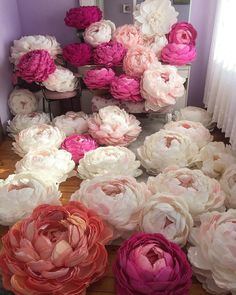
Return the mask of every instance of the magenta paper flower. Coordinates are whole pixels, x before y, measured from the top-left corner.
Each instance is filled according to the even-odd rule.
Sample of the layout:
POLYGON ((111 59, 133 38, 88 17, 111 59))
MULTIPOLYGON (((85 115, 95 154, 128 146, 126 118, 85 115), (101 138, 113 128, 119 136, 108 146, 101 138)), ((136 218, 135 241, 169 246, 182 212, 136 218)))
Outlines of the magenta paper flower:
POLYGON ((68 62, 73 65, 78 67, 81 66, 88 64, 90 64, 92 59, 92 47, 89 45, 85 43, 75 43, 67 45, 63 48, 63 58, 68 62))
POLYGON ((113 81, 111 83, 111 88, 110 90, 113 97, 120 100, 131 101, 135 102, 142 101, 143 99, 140 93, 140 80, 126 75, 120 75, 122 76, 115 77, 113 81))
POLYGON ((82 6, 77 8, 73 8, 68 11, 67 10, 66 16, 64 20, 66 25, 72 27, 74 27, 80 30, 85 29, 92 23, 100 21, 102 17, 102 12, 99 7, 95 6, 82 6))
POLYGON ((20 59, 16 69, 17 69, 17 75, 27 82, 29 83, 36 82, 42 82, 46 80, 49 76, 51 74, 56 70, 56 66, 53 59, 48 52, 49 51, 43 50, 32 50, 23 55, 20 59))
POLYGON ((118 251, 116 260, 113 266, 113 270, 116 281, 116 294, 119 295, 170 295, 188 295, 191 285, 191 280, 192 272, 191 267, 184 252, 176 244, 169 241, 160 234, 148 234, 140 233, 132 236, 130 239, 126 240, 118 251))
POLYGON ((173 65, 179 66, 188 64, 195 60, 196 56, 196 49, 195 47, 191 45, 182 44, 170 43, 172 44, 167 44, 163 49, 161 53, 161 60, 166 63, 173 65))
POLYGON ((108 66, 108 67, 112 66, 117 65, 122 62, 125 55, 126 51, 124 47, 121 43, 117 42, 115 42, 109 41, 111 42, 103 43, 102 44, 97 46, 94 51, 94 60, 95 64, 99 64, 108 66))
POLYGON ((66 138, 63 142, 61 146, 61 148, 71 153, 73 161, 77 163, 78 163, 81 158, 83 158, 85 153, 92 150, 96 149, 98 146, 98 144, 96 142, 90 135, 86 134, 75 134, 66 138))
POLYGON ((99 69, 96 69, 90 70, 85 74, 84 79, 83 77, 84 82, 89 89, 109 89, 112 81, 115 77, 115 73, 112 69, 108 68, 103 68, 99 69))
POLYGON ((196 42, 197 34, 197 32, 194 27, 190 23, 186 22, 178 22, 172 26, 170 33, 167 36, 168 42, 170 43, 183 44, 192 45, 194 46, 196 42))

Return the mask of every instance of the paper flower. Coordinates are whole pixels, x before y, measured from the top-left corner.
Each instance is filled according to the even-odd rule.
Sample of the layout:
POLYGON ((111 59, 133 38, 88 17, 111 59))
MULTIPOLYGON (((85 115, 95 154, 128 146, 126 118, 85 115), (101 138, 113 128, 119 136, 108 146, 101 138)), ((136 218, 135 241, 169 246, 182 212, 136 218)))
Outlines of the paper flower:
POLYGON ((145 37, 144 40, 144 46, 149 48, 154 52, 158 59, 160 58, 162 49, 168 44, 168 41, 165 35, 160 36, 158 35, 157 35, 153 37, 145 37))
POLYGON ((190 23, 186 22, 178 22, 172 26, 170 33, 167 36, 169 43, 184 44, 191 45, 195 46, 197 36, 197 32, 193 26, 190 23))
POLYGON ((66 61, 75 66, 80 67, 78 66, 83 66, 91 63, 92 57, 92 50, 91 46, 85 43, 72 43, 74 44, 69 44, 64 47, 63 50, 63 57, 66 61))
POLYGON ((141 295, 148 294, 152 295, 163 294, 188 295, 191 285, 191 280, 192 272, 191 267, 184 252, 175 244, 169 241, 163 236, 160 234, 150 234, 141 233, 134 235, 128 240, 124 242, 118 250, 116 259, 113 268, 114 275, 116 282, 116 295, 124 295, 139 294, 141 295))
POLYGON ((111 83, 111 89, 110 89, 112 96, 116 99, 127 101, 131 101, 135 102, 142 101, 143 99, 140 94, 140 80, 136 78, 133 78, 124 74, 119 76, 115 77, 111 83))
POLYGON ((200 122, 195 122, 186 120, 182 120, 182 121, 173 122, 173 121, 170 122, 165 125, 164 128, 165 129, 179 132, 189 136, 192 140, 194 142, 198 145, 199 148, 201 148, 213 140, 213 136, 210 133, 208 129, 203 126, 200 122))
POLYGON ((141 82, 141 94, 145 100, 145 104, 146 110, 160 111, 161 109, 169 106, 173 106, 176 102, 176 99, 184 95, 184 85, 185 79, 180 76, 177 71, 176 67, 165 65, 157 64, 151 67, 144 72, 141 82))
POLYGON ((123 64, 123 68, 126 74, 131 76, 134 77, 140 78, 143 74, 146 69, 153 63, 157 61, 156 57, 153 51, 149 48, 142 46, 137 46, 133 48, 130 48, 124 58, 123 64))
POLYGON ((224 209, 224 204, 225 196, 218 181, 205 175, 199 170, 191 170, 187 168, 172 168, 167 168, 167 170, 155 177, 149 177, 147 184, 149 189, 153 194, 160 193, 164 193, 169 194, 180 197, 182 199, 187 203, 189 207, 189 211, 193 217, 194 221, 198 221, 201 214, 210 211, 219 210, 224 209))
POLYGON ((100 21, 102 17, 102 12, 99 7, 95 6, 82 6, 74 8, 73 8, 68 11, 67 10, 66 16, 64 20, 66 25, 72 27, 76 28, 80 30, 86 29, 88 27, 93 23, 100 21))
POLYGON ((16 169, 15 173, 25 172, 37 174, 46 182, 56 183, 60 183, 64 181, 68 178, 69 173, 71 173, 75 166, 74 162, 71 158, 71 154, 63 150, 59 150, 55 147, 49 148, 45 148, 33 150, 27 153, 21 160, 16 163, 16 169))
POLYGON ((113 239, 120 237, 120 236, 125 237, 130 234, 137 228, 139 213, 147 198, 150 194, 145 184, 136 182, 136 179, 130 176, 116 176, 108 175, 94 178, 90 180, 83 181, 79 190, 72 195, 71 199, 79 201, 89 208, 93 210, 105 221, 113 228, 114 235, 113 239))
POLYGON ((17 65, 19 61, 22 56, 30 51, 35 50, 46 50, 51 56, 51 57, 55 59, 58 54, 61 54, 62 50, 59 43, 57 41, 55 37, 46 35, 35 35, 31 36, 24 36, 22 37, 18 40, 14 40, 13 45, 11 48, 11 52, 10 61, 16 65, 17 65))
POLYGON ((221 295, 230 293, 235 294, 236 287, 235 284, 236 273, 235 269, 236 265, 236 259, 234 250, 236 229, 235 230, 236 218, 236 210, 231 209, 223 213, 216 212, 206 213, 201 216, 201 223, 199 227, 195 229, 192 233, 191 241, 194 245, 188 249, 188 257, 192 265, 193 272, 199 281, 203 284, 203 288, 208 292, 212 294, 217 294, 221 295))
POLYGON ((160 130, 160 131, 146 137, 142 146, 138 148, 137 152, 142 164, 146 169, 148 173, 155 175, 163 171, 166 167, 176 165, 179 167, 185 167, 191 164, 194 156, 198 153, 198 148, 196 144, 192 142, 191 138, 183 134, 174 131, 168 130, 160 130))
POLYGON ((46 80, 49 76, 51 74, 56 70, 56 67, 52 58, 48 52, 49 51, 43 50, 34 50, 25 54, 20 58, 19 62, 16 67, 17 71, 17 75, 27 82, 29 83, 36 82, 42 82, 46 80))
POLYGON ((96 149, 85 154, 84 158, 80 160, 78 168, 79 177, 83 179, 89 179, 93 178, 97 176, 110 175, 118 175, 138 177, 143 172, 139 169, 140 163, 139 161, 136 161, 135 154, 127 148, 123 147, 115 147, 109 146, 107 147, 100 147, 96 149))
POLYGON ((236 208, 236 197, 235 199, 236 193, 236 164, 232 164, 225 170, 220 180, 221 187, 222 189, 226 194, 226 206, 229 208, 236 208))
POLYGON ((147 0, 136 6, 136 11, 135 9, 134 14, 135 25, 139 27, 143 34, 149 36, 153 36, 157 34, 162 35, 169 33, 173 24, 177 22, 178 13, 172 5, 170 0, 147 0))
POLYGON ((65 139, 62 143, 61 148, 65 150, 71 154, 72 158, 75 163, 78 163, 80 159, 82 159, 86 153, 97 148, 98 147, 97 143, 90 135, 86 134, 75 134, 65 138, 65 139))
POLYGON ((112 69, 108 68, 103 68, 99 69, 93 69, 88 71, 85 75, 83 79, 84 82, 89 89, 109 89, 110 87, 110 85, 115 76, 115 72, 112 69))
POLYGON ((99 44, 94 50, 94 60, 95 64, 108 66, 108 67, 116 65, 121 64, 126 53, 126 51, 124 47, 121 43, 115 42, 110 41, 110 42, 99 44))
POLYGON ((64 132, 66 136, 71 136, 69 135, 85 133, 88 131, 88 125, 87 121, 88 117, 84 112, 75 112, 69 111, 71 112, 68 112, 64 115, 58 116, 53 119, 53 125, 57 127, 60 130, 64 132))
POLYGON ((92 136, 92 137, 96 139, 99 144, 106 145, 115 145, 126 146, 136 140, 141 131, 140 123, 135 116, 129 114, 125 111, 116 106, 109 106, 99 110, 99 112, 92 115, 88 120, 89 132, 92 136))
POLYGON ((21 114, 29 114, 33 112, 37 111, 38 107, 38 101, 34 94, 28 90, 26 89, 14 89, 9 96, 8 105, 12 114, 14 115, 21 114))
POLYGON ((113 35, 113 40, 117 42, 122 43, 125 48, 128 49, 134 46, 141 45, 143 44, 143 40, 142 35, 139 29, 133 25, 131 24, 127 24, 122 26, 121 26, 116 29, 113 35))
POLYGON ((102 43, 109 42, 112 38, 113 33, 115 30, 115 24, 109 20, 101 20, 101 21, 93 23, 88 27, 86 29, 84 35, 84 40, 93 47, 95 47, 101 44, 102 43))
POLYGON ((32 215, 15 224, 3 238, 3 247, 0 256, 0 265, 3 282, 4 287, 12 291, 16 294, 61 294, 68 295, 72 293, 82 295, 90 284, 102 277, 106 270, 107 266, 107 253, 104 244, 109 241, 112 234, 111 230, 104 225, 99 217, 92 211, 88 209, 78 202, 71 202, 64 206, 57 206, 43 205, 38 207, 33 211, 32 215))
POLYGON ((49 125, 45 124, 40 124, 42 125, 32 126, 23 130, 16 136, 15 137, 15 142, 13 142, 13 149, 15 153, 22 157, 27 153, 38 148, 49 148, 54 147, 59 148, 61 144, 65 137, 65 134, 58 129, 57 127, 53 127, 49 125))
POLYGON ((42 178, 39 177, 39 175, 35 175, 30 172, 25 173, 13 174, 8 176, 8 178, 4 181, 0 182, 0 224, 6 226, 13 225, 14 223, 31 214, 34 208, 41 204, 60 204, 59 199, 61 195, 56 184, 54 183, 49 184, 44 182, 42 178))
POLYGON ((55 72, 50 75, 47 80, 44 81, 43 84, 48 90, 60 92, 74 91, 77 88, 78 84, 78 80, 70 70, 65 68, 61 66, 57 66, 55 72))
POLYGON ((183 44, 169 43, 171 44, 168 44, 162 49, 161 54, 161 60, 166 63, 173 65, 180 66, 185 65, 192 62, 196 59, 196 49, 194 46, 183 44))

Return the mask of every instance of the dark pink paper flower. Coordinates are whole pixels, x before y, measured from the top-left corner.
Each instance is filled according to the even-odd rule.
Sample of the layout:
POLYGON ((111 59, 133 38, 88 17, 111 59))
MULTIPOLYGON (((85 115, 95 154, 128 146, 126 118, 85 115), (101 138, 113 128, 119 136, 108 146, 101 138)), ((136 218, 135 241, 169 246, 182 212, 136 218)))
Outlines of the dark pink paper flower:
POLYGON ((42 82, 46 80, 50 74, 52 74, 56 69, 56 65, 55 67, 54 61, 48 52, 49 51, 43 50, 32 50, 23 55, 20 59, 18 64, 17 65, 17 75, 27 82, 29 83, 36 82, 42 82))
POLYGON ((86 65, 91 63, 92 57, 92 47, 89 45, 85 43, 72 43, 74 44, 69 44, 64 47, 63 50, 63 58, 68 62, 73 65, 78 67, 81 66, 86 65))
POLYGON ((83 77, 84 82, 89 89, 109 89, 110 87, 110 85, 113 80, 115 76, 115 72, 112 69, 108 68, 103 68, 99 69, 96 69, 90 70, 85 74, 84 79, 83 77))
POLYGON ((95 6, 82 6, 77 8, 73 8, 68 11, 67 10, 66 16, 64 20, 66 25, 72 27, 74 27, 80 30, 85 29, 91 24, 95 22, 100 21, 102 18, 102 12, 99 7, 95 6))
POLYGON ((191 267, 184 252, 176 244, 169 241, 163 236, 160 234, 148 234, 140 233, 134 235, 124 243, 118 251, 116 260, 113 266, 113 270, 116 281, 116 295, 147 295, 188 295, 191 285, 191 280, 192 272, 191 267))
POLYGON ((94 60, 95 64, 99 64, 108 66, 108 67, 116 65, 121 64, 126 53, 126 50, 122 44, 118 42, 114 42, 110 41, 110 42, 103 43, 100 45, 98 45, 94 51, 94 60))
POLYGON ((182 44, 193 45, 194 47, 196 40, 197 36, 197 32, 193 26, 190 23, 186 22, 178 22, 172 26, 172 28, 170 32, 167 36, 168 42, 171 43, 182 44))

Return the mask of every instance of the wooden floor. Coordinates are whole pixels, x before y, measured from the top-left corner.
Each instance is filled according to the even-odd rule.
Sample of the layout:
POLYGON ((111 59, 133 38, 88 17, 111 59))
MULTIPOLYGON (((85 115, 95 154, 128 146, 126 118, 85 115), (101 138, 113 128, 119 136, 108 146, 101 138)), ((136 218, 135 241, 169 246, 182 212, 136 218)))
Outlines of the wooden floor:
MULTIPOLYGON (((106 275, 103 279, 96 283, 91 286, 88 290, 86 295, 100 295, 105 294, 103 295, 115 294, 114 289, 114 280, 111 268, 112 263, 115 257, 117 246, 109 246, 107 247, 109 254, 109 267, 108 271, 106 275)), ((4 179, 10 174, 14 173, 15 163, 21 158, 15 154, 11 149, 11 140, 7 138, 0 144, 0 179, 4 179)), ((80 182, 78 178, 74 177, 61 184, 60 189, 63 194, 62 199, 63 203, 67 202, 68 198, 73 192, 79 188, 80 182)), ((199 283, 195 280, 193 280, 193 285, 191 290, 189 294, 192 295, 207 295, 208 293, 204 291, 199 283)), ((0 237, 7 231, 7 227, 0 226, 0 237)))

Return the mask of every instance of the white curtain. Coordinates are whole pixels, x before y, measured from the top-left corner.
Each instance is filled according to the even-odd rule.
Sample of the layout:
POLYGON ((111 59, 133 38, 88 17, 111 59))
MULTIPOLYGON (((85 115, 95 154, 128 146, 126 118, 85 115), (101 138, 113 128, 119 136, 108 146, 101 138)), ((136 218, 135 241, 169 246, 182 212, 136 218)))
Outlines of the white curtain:
POLYGON ((236 32, 235 34, 236 26, 236 0, 217 0, 217 5, 215 22, 212 45, 210 55, 208 67, 206 85, 205 89, 204 102, 209 112, 213 114, 213 119, 226 135, 226 137, 230 137, 230 141, 234 150, 236 151, 236 32))

